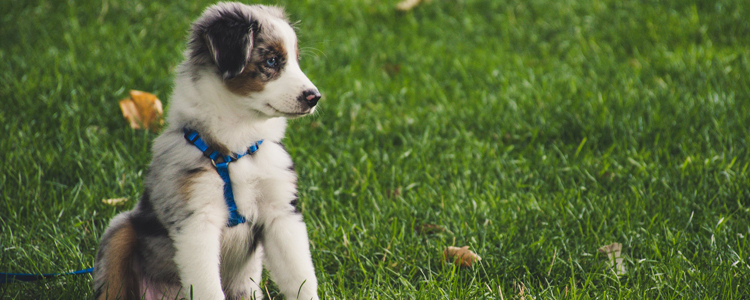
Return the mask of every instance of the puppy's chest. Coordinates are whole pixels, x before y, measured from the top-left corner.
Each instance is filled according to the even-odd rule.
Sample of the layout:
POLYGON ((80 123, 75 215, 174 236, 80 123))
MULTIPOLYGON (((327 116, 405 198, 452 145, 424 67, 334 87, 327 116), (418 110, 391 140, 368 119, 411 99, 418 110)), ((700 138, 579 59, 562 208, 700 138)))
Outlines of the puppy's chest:
POLYGON ((296 175, 291 167, 292 163, 287 153, 275 151, 273 143, 267 149, 263 149, 251 156, 244 157, 232 163, 229 168, 229 172, 231 180, 233 192, 238 205, 241 210, 252 209, 254 205, 262 205, 266 202, 283 201, 285 199, 276 199, 286 191, 290 189, 296 189, 296 175), (262 150, 268 150, 263 153, 262 150))

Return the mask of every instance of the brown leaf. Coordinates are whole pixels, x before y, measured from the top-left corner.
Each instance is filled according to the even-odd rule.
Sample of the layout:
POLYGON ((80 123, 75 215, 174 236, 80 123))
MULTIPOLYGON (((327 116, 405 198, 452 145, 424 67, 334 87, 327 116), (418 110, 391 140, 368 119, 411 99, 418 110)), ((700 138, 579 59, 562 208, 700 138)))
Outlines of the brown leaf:
POLYGON ((400 73, 401 69, 401 68, 400 64, 398 64, 386 63, 383 67, 383 68, 387 73, 389 75, 394 75, 400 73))
POLYGON ((119 102, 124 118, 129 121, 131 128, 138 129, 150 129, 154 130, 164 123, 162 117, 163 113, 162 104, 158 98, 154 95, 149 93, 135 90, 130 90, 130 98, 124 99, 119 102))
POLYGON ((415 229, 418 233, 429 234, 441 233, 445 231, 445 228, 439 225, 433 224, 420 224, 422 225, 418 225, 415 229))
POLYGON ((622 275, 626 274, 626 268, 623 262, 623 258, 621 256, 622 244, 618 243, 611 243, 613 244, 606 245, 599 248, 598 251, 600 253, 607 254, 607 259, 608 265, 614 269, 617 275, 622 275))
POLYGON ((452 260, 454 264, 458 264, 464 267, 471 267, 476 261, 481 261, 481 257, 467 248, 470 246, 457 247, 449 246, 444 251, 444 256, 446 260, 450 261, 452 260))
POLYGON ((115 198, 111 199, 103 199, 102 202, 109 205, 114 206, 118 206, 123 205, 127 200, 128 202, 128 198, 115 198))

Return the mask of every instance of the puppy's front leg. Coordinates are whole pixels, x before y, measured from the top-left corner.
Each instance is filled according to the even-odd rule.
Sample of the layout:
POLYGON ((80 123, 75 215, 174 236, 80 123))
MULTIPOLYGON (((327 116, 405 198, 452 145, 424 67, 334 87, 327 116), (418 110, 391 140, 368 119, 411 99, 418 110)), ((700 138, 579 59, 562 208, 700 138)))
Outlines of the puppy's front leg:
POLYGON ((305 225, 302 221, 301 215, 292 212, 288 212, 266 222, 263 234, 263 245, 265 249, 266 265, 270 272, 273 279, 287 299, 319 299, 317 293, 317 281, 311 259, 307 234, 305 225))
POLYGON ((174 259, 178 269, 184 294, 187 299, 191 299, 191 287, 192 289, 192 299, 209 300, 225 299, 222 289, 219 266, 220 260, 220 244, 221 228, 210 221, 206 215, 197 213, 185 220, 181 228, 172 234, 176 251, 174 259))

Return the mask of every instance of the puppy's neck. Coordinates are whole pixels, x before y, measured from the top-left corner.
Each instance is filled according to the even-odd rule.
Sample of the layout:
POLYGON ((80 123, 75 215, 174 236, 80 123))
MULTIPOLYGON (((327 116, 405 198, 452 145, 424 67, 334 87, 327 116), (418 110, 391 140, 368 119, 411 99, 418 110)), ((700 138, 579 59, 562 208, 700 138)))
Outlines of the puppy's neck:
POLYGON ((283 137, 286 126, 286 118, 280 117, 271 118, 259 112, 251 110, 241 105, 241 101, 254 101, 250 99, 242 99, 228 91, 221 81, 203 78, 198 80, 178 76, 174 92, 168 115, 168 122, 170 127, 190 128, 196 130, 208 142, 216 148, 231 152, 242 152, 250 145, 260 140, 272 142, 279 142, 283 137))

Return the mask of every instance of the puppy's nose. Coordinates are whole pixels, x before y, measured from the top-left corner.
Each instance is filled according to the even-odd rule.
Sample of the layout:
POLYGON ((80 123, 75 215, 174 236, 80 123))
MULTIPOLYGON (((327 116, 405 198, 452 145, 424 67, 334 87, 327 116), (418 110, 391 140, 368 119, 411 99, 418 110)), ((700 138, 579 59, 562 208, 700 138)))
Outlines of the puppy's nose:
POLYGON ((321 97, 321 95, 317 89, 308 89, 310 90, 303 91, 301 95, 299 96, 298 100, 302 102, 307 103, 310 107, 314 107, 317 103, 321 97))

